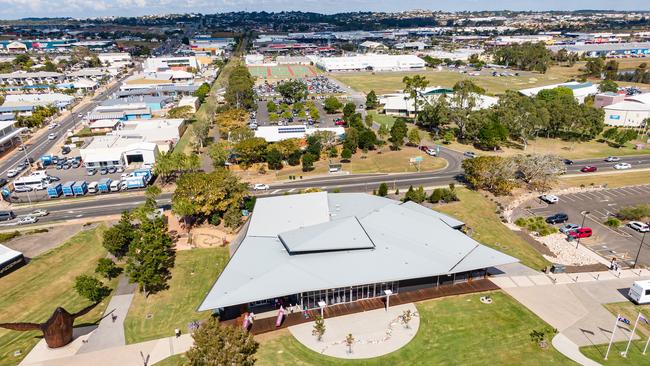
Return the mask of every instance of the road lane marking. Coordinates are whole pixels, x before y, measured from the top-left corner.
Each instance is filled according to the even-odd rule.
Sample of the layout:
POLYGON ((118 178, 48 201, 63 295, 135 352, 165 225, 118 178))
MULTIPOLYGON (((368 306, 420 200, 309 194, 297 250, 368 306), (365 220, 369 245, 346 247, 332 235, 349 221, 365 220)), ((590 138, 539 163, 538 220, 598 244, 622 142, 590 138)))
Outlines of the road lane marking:
POLYGON ((293 188, 287 191, 290 193, 291 193, 297 189, 295 188, 293 188))
POLYGON ((274 194, 280 191, 280 189, 276 189, 274 190, 269 194, 274 194))

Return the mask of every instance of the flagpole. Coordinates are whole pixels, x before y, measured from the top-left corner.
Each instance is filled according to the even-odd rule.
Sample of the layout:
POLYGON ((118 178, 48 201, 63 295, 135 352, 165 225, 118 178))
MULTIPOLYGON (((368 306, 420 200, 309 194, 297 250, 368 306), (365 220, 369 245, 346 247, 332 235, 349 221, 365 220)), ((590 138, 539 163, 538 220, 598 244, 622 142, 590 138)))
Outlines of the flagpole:
POLYGON ((631 334, 627 345, 625 350, 623 354, 623 357, 627 357, 627 355, 630 345, 635 334, 635 333, 638 323, 641 314, 639 311, 639 313, 636 320, 631 334))
POLYGON ((604 359, 606 360, 608 359, 608 355, 610 351, 612 343, 614 338, 620 315, 618 313, 615 319, 614 329, 613 329, 608 346, 604 359))

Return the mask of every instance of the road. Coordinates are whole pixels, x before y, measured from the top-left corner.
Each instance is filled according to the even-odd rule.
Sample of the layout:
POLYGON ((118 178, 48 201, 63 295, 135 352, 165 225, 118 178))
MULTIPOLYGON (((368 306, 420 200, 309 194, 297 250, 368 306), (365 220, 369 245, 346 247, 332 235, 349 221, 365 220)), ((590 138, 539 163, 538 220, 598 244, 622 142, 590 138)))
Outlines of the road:
MULTIPOLYGON (((462 174, 461 163, 464 158, 461 153, 445 148, 441 148, 440 156, 448 161, 448 165, 444 169, 434 172, 426 172, 387 174, 358 174, 329 176, 272 184, 267 191, 254 193, 260 197, 296 193, 303 189, 314 188, 331 191, 336 189, 342 192, 368 192, 377 188, 382 183, 388 184, 390 191, 396 188, 405 189, 411 185, 428 187, 435 186, 442 186, 452 183, 457 183, 462 174)), ((46 202, 31 207, 17 208, 13 210, 17 215, 27 214, 37 207, 47 209, 52 213, 48 216, 41 218, 39 222, 47 222, 96 217, 115 214, 136 207, 144 202, 143 192, 137 192, 73 199, 46 202)), ((605 171, 614 163, 605 163, 600 159, 578 160, 569 169, 570 173, 578 172, 579 168, 587 164, 602 166, 605 171)), ((626 157, 621 160, 633 164, 633 168, 650 167, 650 157, 637 157, 626 157)), ((172 193, 165 193, 160 196, 158 201, 160 205, 170 205, 172 193)))
MULTIPOLYGON (((596 166, 598 171, 614 171, 614 165, 621 163, 629 163, 632 167, 634 169, 650 168, 650 155, 638 155, 636 156, 621 156, 619 162, 608 162, 604 161, 604 158, 595 159, 575 160, 573 165, 567 165, 567 174, 576 174, 580 173, 580 169, 587 165, 596 166)), ((584 174, 590 174, 588 173, 581 173, 584 174)))
POLYGON ((96 107, 102 101, 119 89, 121 82, 117 82, 111 87, 91 99, 91 101, 82 107, 77 109, 72 113, 65 117, 59 122, 60 126, 51 131, 57 134, 57 139, 53 140, 48 140, 48 133, 42 134, 31 139, 28 143, 27 151, 21 151, 15 150, 6 158, 0 164, 0 176, 5 176, 8 170, 12 168, 25 159, 25 154, 37 161, 40 157, 46 153, 61 139, 68 129, 73 127, 80 121, 79 114, 85 115, 96 107))

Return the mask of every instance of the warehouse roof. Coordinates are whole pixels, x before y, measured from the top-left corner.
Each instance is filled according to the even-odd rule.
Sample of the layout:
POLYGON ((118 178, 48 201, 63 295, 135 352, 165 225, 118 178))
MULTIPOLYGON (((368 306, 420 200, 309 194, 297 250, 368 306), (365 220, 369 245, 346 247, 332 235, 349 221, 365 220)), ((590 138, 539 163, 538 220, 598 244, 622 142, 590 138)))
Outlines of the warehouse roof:
POLYGON ((403 203, 385 198, 359 193, 328 194, 324 192, 264 198, 258 199, 245 237, 199 308, 200 311, 235 305, 303 292, 456 273, 516 262, 514 258, 480 244, 457 229, 462 223, 450 217, 414 203, 403 203))

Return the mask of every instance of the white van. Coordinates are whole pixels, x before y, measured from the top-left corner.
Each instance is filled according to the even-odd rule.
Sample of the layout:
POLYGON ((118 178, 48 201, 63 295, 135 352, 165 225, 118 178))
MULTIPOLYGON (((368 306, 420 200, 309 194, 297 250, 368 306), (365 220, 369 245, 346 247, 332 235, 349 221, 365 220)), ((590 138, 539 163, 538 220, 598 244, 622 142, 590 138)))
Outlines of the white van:
POLYGON ((87 189, 88 189, 88 193, 97 193, 98 191, 98 182, 95 181, 88 184, 87 189))
POLYGON ((111 192, 115 192, 120 191, 121 186, 120 183, 122 181, 118 180, 115 180, 111 182, 110 189, 111 192))
POLYGON ((650 304, 650 280, 643 280, 641 281, 635 281, 629 290, 628 295, 636 304, 650 304))

